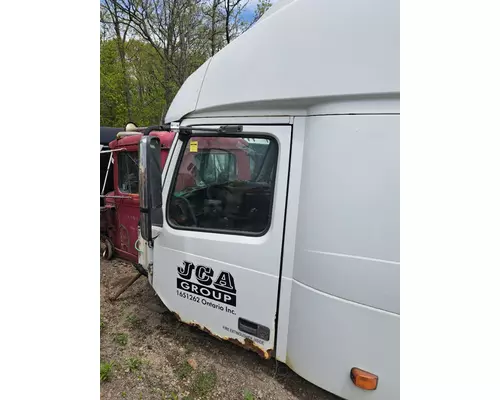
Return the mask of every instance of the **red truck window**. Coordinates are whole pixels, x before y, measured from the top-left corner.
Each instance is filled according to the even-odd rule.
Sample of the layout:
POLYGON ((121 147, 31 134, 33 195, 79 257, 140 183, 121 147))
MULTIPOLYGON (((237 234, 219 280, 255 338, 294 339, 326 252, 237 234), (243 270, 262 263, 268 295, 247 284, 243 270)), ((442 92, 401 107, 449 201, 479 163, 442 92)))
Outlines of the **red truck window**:
POLYGON ((137 194, 139 190, 139 181, 138 158, 138 152, 131 152, 123 151, 118 153, 118 187, 121 193, 128 193, 137 194))

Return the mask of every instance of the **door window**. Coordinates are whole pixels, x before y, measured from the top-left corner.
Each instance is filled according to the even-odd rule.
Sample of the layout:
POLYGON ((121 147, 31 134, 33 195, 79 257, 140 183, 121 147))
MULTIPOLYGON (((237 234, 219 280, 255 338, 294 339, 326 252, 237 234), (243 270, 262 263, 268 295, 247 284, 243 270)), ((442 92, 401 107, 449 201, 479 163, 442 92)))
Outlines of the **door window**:
POLYGON ((185 143, 179 159, 167 205, 167 218, 170 225, 175 228, 195 230, 203 230, 254 235, 263 235, 267 230, 271 221, 271 214, 278 153, 278 145, 275 139, 268 137, 246 137, 199 136, 192 137, 185 143))
POLYGON ((123 151, 118 153, 118 185, 120 192, 124 193, 128 193, 137 194, 139 187, 138 152, 131 152, 123 151))

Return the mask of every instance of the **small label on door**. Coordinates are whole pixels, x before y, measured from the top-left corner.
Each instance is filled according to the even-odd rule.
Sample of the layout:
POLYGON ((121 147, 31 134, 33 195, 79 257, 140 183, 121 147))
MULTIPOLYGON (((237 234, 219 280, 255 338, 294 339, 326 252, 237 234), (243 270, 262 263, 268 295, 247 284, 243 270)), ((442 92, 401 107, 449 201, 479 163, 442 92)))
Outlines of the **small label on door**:
POLYGON ((198 141, 191 141, 190 144, 190 152, 198 152, 198 141))

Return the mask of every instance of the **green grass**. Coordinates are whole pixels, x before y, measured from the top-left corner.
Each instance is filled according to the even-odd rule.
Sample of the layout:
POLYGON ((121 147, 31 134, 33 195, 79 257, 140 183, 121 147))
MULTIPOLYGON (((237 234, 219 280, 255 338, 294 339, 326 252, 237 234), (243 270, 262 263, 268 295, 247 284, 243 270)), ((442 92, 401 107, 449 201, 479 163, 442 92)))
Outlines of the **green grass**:
POLYGON ((125 346, 128 342, 128 335, 124 333, 119 333, 115 335, 114 340, 117 343, 122 346, 125 346))
POLYGON ((143 363, 142 360, 132 357, 126 360, 126 364, 129 371, 135 371, 139 369, 143 363))
POLYGON ((185 361, 177 367, 175 371, 179 379, 183 379, 187 377, 192 373, 193 369, 190 364, 186 361, 185 361))
POLYGON ((103 319, 101 315, 100 320, 100 332, 102 332, 106 326, 106 323, 103 319))
POLYGON ((192 391, 195 397, 199 397, 203 398, 207 395, 215 388, 217 380, 217 376, 215 370, 210 370, 212 371, 201 372, 196 375, 193 382, 192 387, 192 391))
POLYGON ((253 400, 255 399, 253 395, 250 391, 245 389, 243 394, 244 396, 244 400, 253 400))
POLYGON ((111 362, 107 362, 103 363, 100 364, 100 382, 109 381, 112 375, 113 364, 112 360, 111 362))
POLYGON ((138 318, 135 314, 129 314, 128 316, 127 314, 126 320, 131 326, 136 327, 140 324, 140 320, 138 318))
MULTIPOLYGON (((159 388, 157 388, 156 391, 157 392, 161 395, 161 400, 179 400, 179 396, 176 392, 172 392, 169 394, 168 394, 163 390, 159 388)), ((182 400, 186 400, 187 399, 186 397, 182 397, 182 400)))

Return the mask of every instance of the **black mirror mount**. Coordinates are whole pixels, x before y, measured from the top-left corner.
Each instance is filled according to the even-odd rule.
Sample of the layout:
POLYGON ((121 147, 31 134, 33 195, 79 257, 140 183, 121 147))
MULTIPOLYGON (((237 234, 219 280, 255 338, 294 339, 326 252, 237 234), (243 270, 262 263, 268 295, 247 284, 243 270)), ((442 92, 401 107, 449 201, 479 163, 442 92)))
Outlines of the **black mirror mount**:
POLYGON ((139 142, 139 187, 140 209, 140 231, 142 237, 151 247, 154 239, 152 229, 153 225, 162 225, 163 216, 162 211, 161 176, 161 146, 159 138, 154 136, 144 135, 139 142))

